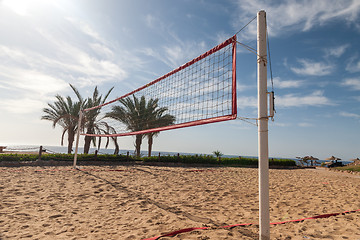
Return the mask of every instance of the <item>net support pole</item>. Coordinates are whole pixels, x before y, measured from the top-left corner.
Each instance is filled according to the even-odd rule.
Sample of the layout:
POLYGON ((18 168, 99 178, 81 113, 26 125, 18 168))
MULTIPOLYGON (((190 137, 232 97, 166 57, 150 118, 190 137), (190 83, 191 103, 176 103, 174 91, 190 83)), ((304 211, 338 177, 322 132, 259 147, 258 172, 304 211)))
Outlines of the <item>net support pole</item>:
POLYGON ((267 93, 267 60, 266 37, 266 12, 262 10, 257 13, 257 40, 258 58, 257 62, 258 82, 258 150, 259 172, 259 239, 264 240, 270 240, 270 225, 269 202, 269 172, 268 149, 268 128, 267 93))
POLYGON ((77 164, 78 147, 79 146, 80 132, 82 120, 83 113, 81 110, 79 113, 79 117, 77 129, 76 139, 76 143, 74 156, 73 167, 76 168, 77 164))

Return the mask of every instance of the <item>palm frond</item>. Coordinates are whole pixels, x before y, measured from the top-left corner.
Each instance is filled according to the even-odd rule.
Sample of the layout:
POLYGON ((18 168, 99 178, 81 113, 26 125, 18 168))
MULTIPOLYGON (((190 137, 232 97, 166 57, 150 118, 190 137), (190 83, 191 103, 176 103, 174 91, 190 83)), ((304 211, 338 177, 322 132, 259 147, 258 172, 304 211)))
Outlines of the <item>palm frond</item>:
POLYGON ((79 101, 79 102, 83 102, 83 99, 81 95, 77 89, 71 84, 69 84, 72 89, 76 95, 79 101))

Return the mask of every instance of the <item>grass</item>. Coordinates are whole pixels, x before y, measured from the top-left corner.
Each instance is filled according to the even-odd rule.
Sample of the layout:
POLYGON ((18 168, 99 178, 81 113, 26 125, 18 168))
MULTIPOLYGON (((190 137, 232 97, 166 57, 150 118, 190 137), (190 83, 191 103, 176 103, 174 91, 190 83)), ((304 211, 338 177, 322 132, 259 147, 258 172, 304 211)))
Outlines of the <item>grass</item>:
MULTIPOLYGON (((134 161, 153 162, 195 164, 206 164, 226 166, 251 166, 255 167, 258 166, 258 158, 218 158, 212 155, 199 155, 161 156, 159 157, 157 156, 137 158, 133 156, 119 155, 104 155, 84 154, 78 154, 78 161, 90 161, 123 162, 134 161)), ((38 155, 32 154, 0 154, 0 161, 34 161, 38 160, 38 155)), ((43 154, 40 160, 47 161, 51 160, 60 161, 72 161, 75 155, 71 154, 43 154)), ((296 166, 296 161, 289 159, 273 159, 269 160, 269 166, 284 166, 288 167, 292 166, 296 166)))
POLYGON ((360 165, 356 165, 354 166, 347 166, 339 167, 335 167, 335 169, 345 171, 349 171, 360 172, 360 165))
MULTIPOLYGON (((135 160, 130 155, 128 159, 126 155, 104 155, 86 154, 78 154, 78 161, 128 161, 135 160)), ((38 155, 36 154, 0 154, 0 161, 34 161, 38 160, 38 155)), ((74 157, 74 154, 44 154, 41 156, 41 160, 47 161, 51 160, 60 161, 73 161, 74 157)))

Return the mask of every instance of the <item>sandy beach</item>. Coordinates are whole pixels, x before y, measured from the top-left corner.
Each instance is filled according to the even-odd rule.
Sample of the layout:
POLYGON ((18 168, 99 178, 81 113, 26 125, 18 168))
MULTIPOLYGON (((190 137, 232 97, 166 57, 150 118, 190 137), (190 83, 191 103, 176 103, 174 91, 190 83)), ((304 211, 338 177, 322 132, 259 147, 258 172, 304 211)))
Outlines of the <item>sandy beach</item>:
MULTIPOLYGON (((174 237, 163 237, 160 239, 258 239, 258 225, 223 228, 228 225, 258 222, 258 176, 257 169, 247 168, 196 168, 140 166, 82 167, 81 171, 66 167, 0 167, 0 239, 145 239, 182 229, 196 227, 209 227, 204 230, 196 230, 179 234, 174 237)), ((323 214, 337 213, 360 209, 360 176, 317 169, 299 169, 295 170, 270 170, 270 213, 271 223, 305 218, 323 214)), ((307 220, 297 223, 293 222, 271 226, 271 239, 360 239, 360 211, 324 218, 307 220)))

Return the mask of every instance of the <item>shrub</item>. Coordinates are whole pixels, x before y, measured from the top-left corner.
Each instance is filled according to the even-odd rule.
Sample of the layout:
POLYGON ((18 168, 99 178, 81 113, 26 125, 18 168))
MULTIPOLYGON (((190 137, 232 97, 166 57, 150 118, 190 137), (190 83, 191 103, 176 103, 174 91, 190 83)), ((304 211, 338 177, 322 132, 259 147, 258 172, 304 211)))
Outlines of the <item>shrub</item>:
MULTIPOLYGON (((78 154, 78 161, 131 161, 135 160, 133 156, 126 157, 128 156, 125 155, 105 155, 85 154, 78 154)), ((38 155, 32 154, 0 154, 0 161, 34 161, 38 160, 38 155)), ((44 154, 41 156, 41 160, 48 161, 48 160, 63 161, 73 161, 74 157, 74 154, 44 154)))
POLYGON ((351 166, 335 167, 335 169, 336 169, 344 171, 349 171, 360 172, 360 165, 354 165, 356 166, 351 166))
MULTIPOLYGON (((222 158, 220 163, 217 158, 211 155, 190 155, 170 156, 172 155, 160 156, 161 157, 156 156, 137 158, 133 156, 119 155, 111 155, 79 154, 78 157, 78 161, 97 161, 118 162, 135 161, 137 160, 145 162, 154 162, 196 164, 210 164, 228 166, 258 166, 258 158, 247 158, 243 157, 239 158, 222 158)), ((26 154, 0 154, 0 161, 34 161, 38 159, 38 155, 26 154)), ((60 161, 72 161, 75 155, 71 154, 45 154, 40 158, 45 161, 51 160, 60 161)), ((269 166, 296 166, 296 161, 289 159, 273 159, 273 158, 269 160, 269 166)))

